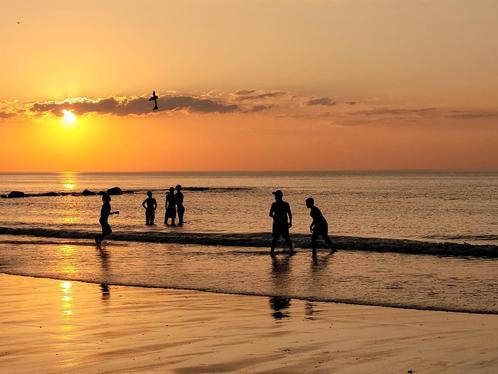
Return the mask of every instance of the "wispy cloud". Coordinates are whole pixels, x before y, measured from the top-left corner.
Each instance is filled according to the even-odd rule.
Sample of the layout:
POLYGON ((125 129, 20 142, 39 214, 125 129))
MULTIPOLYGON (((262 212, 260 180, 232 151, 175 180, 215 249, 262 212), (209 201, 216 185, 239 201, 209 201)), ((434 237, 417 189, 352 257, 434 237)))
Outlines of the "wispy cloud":
POLYGON ((328 97, 323 97, 321 98, 313 98, 306 101, 306 105, 311 106, 333 106, 337 105, 336 101, 328 97))
POLYGON ((457 119, 470 119, 468 120, 477 119, 491 119, 498 118, 498 110, 473 110, 475 111, 470 110, 462 111, 455 110, 451 111, 447 114, 447 117, 457 119))

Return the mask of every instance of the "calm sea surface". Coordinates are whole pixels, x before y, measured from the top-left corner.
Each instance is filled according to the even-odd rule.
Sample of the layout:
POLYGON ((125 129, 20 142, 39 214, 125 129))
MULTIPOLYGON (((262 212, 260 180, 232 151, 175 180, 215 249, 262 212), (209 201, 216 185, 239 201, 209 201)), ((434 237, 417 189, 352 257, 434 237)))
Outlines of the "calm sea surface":
MULTIPOLYGON (((304 203, 305 198, 312 196, 328 220, 331 233, 343 235, 449 241, 489 244, 498 244, 498 173, 334 173, 254 174, 77 174, 72 173, 52 174, 0 174, 0 194, 16 190, 32 193, 91 190, 98 191, 114 186, 143 192, 112 197, 112 207, 122 214, 111 218, 113 229, 130 231, 151 230, 144 225, 144 211, 141 205, 147 189, 153 189, 159 205, 156 225, 152 230, 179 230, 197 232, 262 232, 271 230, 271 221, 267 214, 273 198, 272 191, 278 188, 284 190, 284 198, 290 202, 294 216, 294 232, 308 232, 310 217, 304 203), (199 191, 185 191, 186 225, 181 229, 166 228, 163 224, 165 189, 180 183, 186 187, 213 187, 226 189, 199 191)), ((67 196, 63 197, 38 197, 19 199, 0 199, 0 226, 52 228, 74 230, 97 230, 101 201, 99 196, 67 196)))

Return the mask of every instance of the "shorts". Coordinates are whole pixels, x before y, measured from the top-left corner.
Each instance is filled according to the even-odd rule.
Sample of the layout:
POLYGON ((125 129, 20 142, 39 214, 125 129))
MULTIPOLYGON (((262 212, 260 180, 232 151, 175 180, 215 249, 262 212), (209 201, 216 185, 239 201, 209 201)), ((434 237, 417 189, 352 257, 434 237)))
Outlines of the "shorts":
POLYGON ((102 229, 102 234, 104 235, 108 235, 112 233, 112 229, 107 220, 100 219, 99 221, 101 225, 102 229))
POLYGON ((153 209, 146 209, 146 219, 149 219, 154 220, 155 216, 155 210, 153 209))
POLYGON ((284 239, 289 237, 289 226, 287 222, 281 223, 274 222, 273 225, 272 232, 272 236, 275 238, 279 238, 281 235, 284 239))
POLYGON ((321 236, 324 239, 328 237, 328 225, 317 225, 319 226, 315 226, 312 233, 312 239, 317 239, 321 236))

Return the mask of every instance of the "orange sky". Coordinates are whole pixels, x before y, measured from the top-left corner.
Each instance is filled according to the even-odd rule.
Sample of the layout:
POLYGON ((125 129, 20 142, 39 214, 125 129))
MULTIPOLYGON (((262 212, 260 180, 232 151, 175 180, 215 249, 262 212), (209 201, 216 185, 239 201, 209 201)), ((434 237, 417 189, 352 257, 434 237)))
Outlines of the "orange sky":
POLYGON ((0 14, 0 171, 118 171, 384 169, 498 169, 498 2, 461 0, 420 1, 376 0, 292 0, 256 1, 230 0, 140 1, 36 1, 4 2, 0 14), (148 97, 154 88, 160 96, 160 111, 152 113, 148 97), (78 118, 73 125, 62 119, 62 109, 74 112, 78 118))

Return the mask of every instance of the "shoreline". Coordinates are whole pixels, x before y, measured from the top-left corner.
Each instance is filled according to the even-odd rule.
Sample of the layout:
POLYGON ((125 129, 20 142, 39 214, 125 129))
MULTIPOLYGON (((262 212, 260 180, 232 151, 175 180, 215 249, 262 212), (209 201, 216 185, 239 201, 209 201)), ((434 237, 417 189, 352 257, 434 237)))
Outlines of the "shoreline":
POLYGON ((140 289, 146 289, 179 292, 196 292, 219 295, 246 297, 253 297, 284 298, 306 302, 313 302, 327 304, 337 304, 350 306, 383 308, 403 310, 409 310, 425 312, 466 314, 473 315, 485 315, 498 316, 498 311, 493 311, 481 309, 467 309, 449 308, 445 309, 436 307, 390 303, 377 303, 352 299, 325 298, 307 297, 295 295, 283 295, 275 293, 269 293, 247 292, 219 290, 213 288, 199 289, 201 288, 179 286, 179 287, 168 286, 148 285, 136 283, 110 282, 99 282, 76 278, 13 273, 2 270, 0 275, 38 279, 44 280, 76 282, 91 285, 103 285, 117 287, 128 287, 140 289))
POLYGON ((327 373, 406 373, 409 369, 416 373, 494 373, 498 368, 498 316, 393 309, 378 307, 302 301, 293 299, 214 294, 203 292, 140 288, 91 284, 73 281, 58 281, 0 274, 2 305, 0 311, 2 328, 0 332, 0 367, 12 374, 31 373, 93 373, 97 372, 114 373, 166 372, 177 373, 234 372, 260 373, 265 372, 298 373, 306 372, 327 373))

